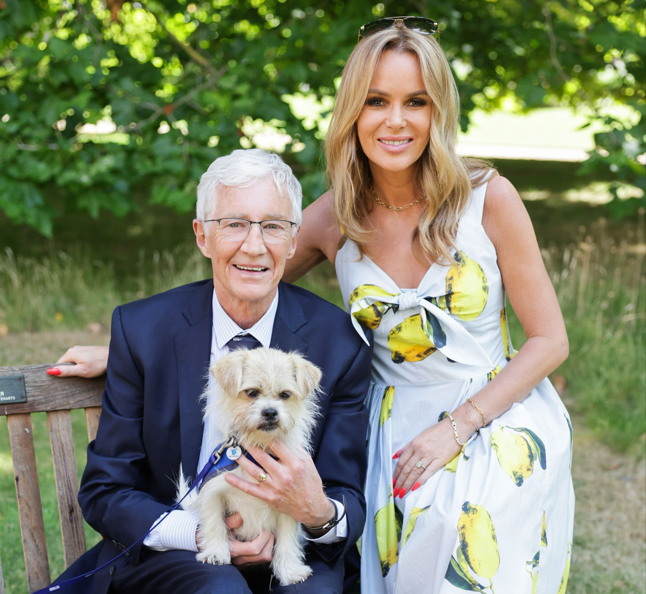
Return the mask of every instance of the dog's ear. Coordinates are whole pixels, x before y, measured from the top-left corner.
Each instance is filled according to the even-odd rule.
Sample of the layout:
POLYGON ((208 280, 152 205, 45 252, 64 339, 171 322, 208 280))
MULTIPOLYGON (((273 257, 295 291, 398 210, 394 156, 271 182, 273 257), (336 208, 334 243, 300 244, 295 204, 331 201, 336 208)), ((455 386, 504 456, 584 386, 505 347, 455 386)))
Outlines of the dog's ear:
POLYGON ((295 377, 299 390, 299 392, 305 396, 309 394, 317 388, 322 376, 321 370, 315 365, 308 361, 300 355, 292 354, 292 362, 294 366, 295 377))
POLYGON ((211 368, 211 372, 217 381, 219 385, 227 394, 235 396, 240 392, 243 380, 243 367, 249 353, 247 349, 239 349, 217 361, 211 368))

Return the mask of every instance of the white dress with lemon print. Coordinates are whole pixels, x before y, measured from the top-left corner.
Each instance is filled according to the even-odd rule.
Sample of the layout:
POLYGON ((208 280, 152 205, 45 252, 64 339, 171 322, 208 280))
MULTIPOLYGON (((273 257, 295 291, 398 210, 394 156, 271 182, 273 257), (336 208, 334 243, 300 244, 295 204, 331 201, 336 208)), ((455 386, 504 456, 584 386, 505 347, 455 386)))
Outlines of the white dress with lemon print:
POLYGON ((522 403, 516 405, 472 437, 459 455, 417 490, 394 500, 392 494, 393 454, 419 434, 479 392, 514 355, 506 326, 505 297, 495 249, 481 225, 486 183, 474 190, 470 207, 460 220, 453 266, 432 265, 417 289, 402 289, 368 257, 361 258, 354 243, 347 241, 337 255, 335 264, 344 300, 358 332, 364 336, 363 327, 371 328, 374 335, 372 382, 366 401, 371 415, 368 438, 367 519, 360 545, 362 555, 361 584, 363 594, 404 594, 478 592, 489 594, 565 594, 569 571, 574 513, 574 496, 571 477, 571 427, 568 413, 548 379, 543 380, 522 403))

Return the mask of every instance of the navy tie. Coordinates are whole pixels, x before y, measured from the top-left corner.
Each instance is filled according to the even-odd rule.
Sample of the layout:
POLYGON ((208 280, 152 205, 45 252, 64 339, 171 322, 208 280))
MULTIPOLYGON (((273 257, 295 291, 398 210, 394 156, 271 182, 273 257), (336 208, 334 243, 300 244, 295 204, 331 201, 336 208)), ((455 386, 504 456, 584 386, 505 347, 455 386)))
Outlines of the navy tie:
POLYGON ((226 342, 230 352, 241 349, 249 349, 249 350, 263 346, 256 338, 249 334, 244 334, 233 337, 230 341, 226 342))

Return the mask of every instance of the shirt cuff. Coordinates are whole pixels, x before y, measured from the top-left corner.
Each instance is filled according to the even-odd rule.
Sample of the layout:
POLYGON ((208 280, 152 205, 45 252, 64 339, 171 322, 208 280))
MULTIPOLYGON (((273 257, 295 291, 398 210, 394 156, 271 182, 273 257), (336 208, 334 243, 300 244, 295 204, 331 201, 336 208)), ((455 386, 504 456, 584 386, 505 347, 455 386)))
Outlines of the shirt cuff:
MULTIPOLYGON (((347 515, 345 515, 338 524, 328 531, 327 533, 320 537, 316 538, 308 536, 307 530, 303 530, 302 532, 305 539, 311 542, 322 544, 331 544, 347 538, 347 515)), ((345 508, 344 508, 343 504, 334 500, 330 499, 337 509, 337 517, 341 517, 344 513, 345 508)))
POLYGON ((181 510, 176 510, 172 512, 162 514, 153 525, 158 523, 161 519, 167 516, 162 523, 152 530, 144 539, 143 544, 149 548, 157 551, 176 550, 186 550, 198 553, 196 539, 196 535, 198 524, 197 516, 192 512, 181 510))

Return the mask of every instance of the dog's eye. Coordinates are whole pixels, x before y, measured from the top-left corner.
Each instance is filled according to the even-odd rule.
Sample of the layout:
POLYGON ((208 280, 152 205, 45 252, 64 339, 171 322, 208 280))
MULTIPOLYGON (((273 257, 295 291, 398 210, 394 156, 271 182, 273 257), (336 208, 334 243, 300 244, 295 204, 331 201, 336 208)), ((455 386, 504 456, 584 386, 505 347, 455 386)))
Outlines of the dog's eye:
POLYGON ((257 397, 259 395, 259 391, 255 389, 250 389, 246 390, 247 397, 253 398, 257 397))
POLYGON ((279 397, 284 400, 290 398, 291 394, 291 393, 287 391, 284 391, 279 394, 279 397))

